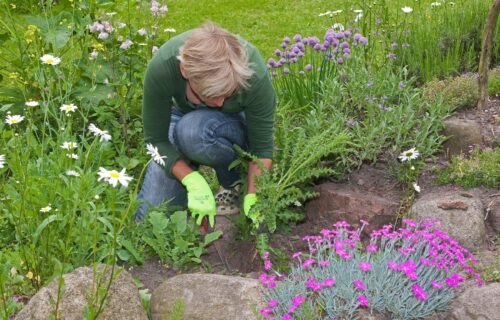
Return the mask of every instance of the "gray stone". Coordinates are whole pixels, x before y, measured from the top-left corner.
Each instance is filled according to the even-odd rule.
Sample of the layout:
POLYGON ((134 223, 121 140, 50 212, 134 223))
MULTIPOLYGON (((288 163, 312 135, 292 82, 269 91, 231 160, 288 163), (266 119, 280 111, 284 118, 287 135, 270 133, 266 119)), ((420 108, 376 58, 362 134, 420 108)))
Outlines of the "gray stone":
POLYGON ((496 199, 492 200, 489 204, 487 209, 488 211, 488 221, 490 224, 493 230, 498 234, 500 234, 500 199, 496 199))
MULTIPOLYGON (((103 319, 113 319, 120 320, 124 319, 137 320, 147 320, 147 316, 141 302, 139 293, 130 274, 120 268, 121 273, 114 279, 109 291, 103 311, 98 318, 103 319)), ((84 311, 89 299, 93 293, 93 270, 89 267, 81 267, 68 274, 63 275, 64 285, 61 299, 59 303, 57 319, 73 320, 84 319, 84 311)), ((16 317, 16 319, 43 320, 49 319, 55 308, 55 301, 57 300, 58 278, 56 278, 34 295, 27 304, 16 317)))
POLYGON ((153 292, 151 299, 151 313, 153 320, 157 320, 170 319, 177 300, 183 303, 183 307, 182 320, 209 320, 213 319, 224 320, 231 320, 235 319, 248 320, 258 319, 258 310, 263 307, 263 301, 260 292, 261 285, 258 280, 246 278, 211 274, 184 274, 173 277, 167 280, 153 292))
POLYGON ((326 225, 330 225, 340 220, 344 220, 353 225, 358 225, 361 219, 368 221, 370 224, 366 230, 367 232, 381 227, 392 222, 399 208, 399 202, 379 196, 368 191, 360 191, 355 187, 346 184, 330 183, 325 183, 315 187, 315 191, 320 193, 319 197, 307 203, 306 208, 306 212, 308 220, 323 220, 326 225))
POLYGON ((460 295, 456 299, 453 303, 450 317, 447 319, 458 320, 496 320, 500 319, 500 283, 491 283, 480 287, 476 286, 472 286, 468 288, 460 295))
POLYGON ((444 150, 449 157, 463 153, 467 153, 470 145, 480 145, 483 141, 480 125, 476 122, 471 120, 454 118, 451 118, 444 121, 444 135, 448 137, 448 140, 444 144, 444 150))
POLYGON ((411 209, 411 213, 415 220, 420 221, 426 218, 437 218, 440 222, 439 228, 447 233, 468 249, 472 250, 480 248, 484 243, 486 235, 486 229, 484 221, 484 208, 482 203, 477 195, 472 194, 472 197, 456 191, 446 191, 442 192, 430 193, 420 197, 413 205, 411 209))

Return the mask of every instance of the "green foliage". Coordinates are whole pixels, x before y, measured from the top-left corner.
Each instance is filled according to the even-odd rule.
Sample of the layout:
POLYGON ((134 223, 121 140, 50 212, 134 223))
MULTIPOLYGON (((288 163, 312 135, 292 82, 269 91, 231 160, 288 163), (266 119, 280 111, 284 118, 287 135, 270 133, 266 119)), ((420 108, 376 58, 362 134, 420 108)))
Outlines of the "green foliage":
POLYGON ((222 231, 216 231, 205 235, 204 240, 200 240, 199 228, 193 220, 188 220, 186 211, 178 211, 174 213, 168 218, 164 212, 154 211, 149 212, 141 229, 143 234, 142 239, 147 246, 165 263, 178 267, 185 267, 193 264, 197 264, 201 263, 201 255, 206 251, 206 247, 221 236, 222 231))
POLYGON ((450 165, 447 169, 439 172, 438 181, 442 183, 454 183, 466 188, 470 188, 482 185, 492 188, 500 188, 500 149, 496 148, 491 150, 474 149, 470 155, 470 156, 461 155, 452 157, 450 165))
POLYGON ((500 69, 498 68, 493 70, 489 73, 488 84, 488 92, 490 97, 493 97, 498 98, 500 95, 500 69))
POLYGON ((429 101, 433 102, 441 98, 443 102, 449 105, 454 110, 472 108, 476 106, 478 98, 478 90, 477 75, 465 75, 443 80, 433 80, 427 83, 424 88, 424 95, 429 101))

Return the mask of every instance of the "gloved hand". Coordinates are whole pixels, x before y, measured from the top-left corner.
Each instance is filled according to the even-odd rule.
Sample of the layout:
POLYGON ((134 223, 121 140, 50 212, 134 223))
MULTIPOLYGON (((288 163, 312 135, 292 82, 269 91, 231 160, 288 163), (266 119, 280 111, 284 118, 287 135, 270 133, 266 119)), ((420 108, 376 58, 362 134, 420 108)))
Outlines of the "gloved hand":
POLYGON ((257 195, 254 193, 250 193, 245 195, 243 203, 243 208, 245 215, 249 218, 255 223, 257 218, 260 216, 260 212, 255 212, 250 213, 252 207, 257 201, 257 195))
POLYGON ((187 188, 188 207, 193 217, 198 225, 201 225, 202 221, 205 216, 208 216, 210 227, 213 227, 215 222, 216 208, 215 200, 212 192, 207 182, 198 171, 193 171, 184 177, 181 182, 187 188))

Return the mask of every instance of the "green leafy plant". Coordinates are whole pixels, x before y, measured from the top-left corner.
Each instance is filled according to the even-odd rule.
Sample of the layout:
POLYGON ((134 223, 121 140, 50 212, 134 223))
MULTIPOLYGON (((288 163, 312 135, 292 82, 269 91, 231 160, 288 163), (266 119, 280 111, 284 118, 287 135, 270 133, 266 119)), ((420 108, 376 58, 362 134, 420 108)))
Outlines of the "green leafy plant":
POLYGON ((500 188, 500 149, 497 148, 488 150, 482 150, 476 147, 469 156, 461 155, 452 157, 449 167, 438 174, 438 181, 442 183, 454 183, 466 188, 470 188, 482 185, 492 188, 500 188))
POLYGON ((427 83, 424 88, 424 96, 430 101, 435 101, 439 98, 441 98, 443 102, 451 106, 453 110, 457 110, 476 107, 478 97, 478 90, 477 75, 469 74, 471 75, 464 75, 452 78, 448 78, 444 80, 433 80, 427 83))
POLYGON ((216 231, 206 234, 203 241, 200 240, 199 228, 193 220, 188 220, 187 211, 178 211, 174 213, 168 218, 164 212, 154 211, 150 211, 144 223, 142 240, 163 262, 168 263, 176 267, 185 267, 194 264, 202 263, 200 257, 204 253, 207 246, 222 235, 222 231, 216 231))

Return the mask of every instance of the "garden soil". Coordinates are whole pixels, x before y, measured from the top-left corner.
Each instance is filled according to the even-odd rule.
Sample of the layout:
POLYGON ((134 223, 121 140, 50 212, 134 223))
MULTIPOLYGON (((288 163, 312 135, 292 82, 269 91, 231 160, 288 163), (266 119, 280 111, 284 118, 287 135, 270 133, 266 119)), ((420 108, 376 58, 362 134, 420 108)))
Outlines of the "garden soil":
MULTIPOLYGON (((203 265, 194 269, 182 271, 185 273, 196 272, 206 272, 257 278, 262 270, 262 262, 258 256, 255 244, 245 241, 228 238, 225 243, 219 243, 218 249, 213 245, 209 248, 209 253, 205 255, 203 265), (224 248, 223 253, 219 248, 224 248)), ((394 159, 394 155, 385 155, 376 164, 365 164, 357 171, 352 173, 344 183, 355 187, 361 192, 366 191, 393 200, 400 202, 402 195, 402 186, 391 175, 387 159, 394 159)), ((433 159, 425 159, 426 164, 419 179, 422 194, 447 191, 472 192, 479 194, 483 203, 488 204, 495 197, 500 197, 500 190, 480 187, 469 190, 453 185, 437 185, 435 173, 446 167, 449 159, 444 153, 433 159)), ((307 251, 307 243, 301 239, 305 236, 318 234, 321 229, 331 227, 323 221, 306 221, 292 227, 288 232, 283 232, 272 235, 271 246, 280 250, 282 259, 275 263, 287 264, 287 258, 295 251, 307 251)), ((490 100, 485 110, 468 109, 457 113, 453 117, 475 121, 480 125, 484 140, 483 148, 493 148, 498 138, 500 127, 500 99, 490 100)), ((150 293, 166 279, 182 272, 160 263, 156 258, 139 266, 135 266, 130 270, 133 276, 141 281, 145 288, 149 288, 150 293)), ((477 253, 481 268, 485 268, 491 263, 498 259, 500 246, 496 235, 495 237, 490 229, 487 243, 482 251, 477 253)), ((412 204, 402 203, 402 212, 412 204)))

